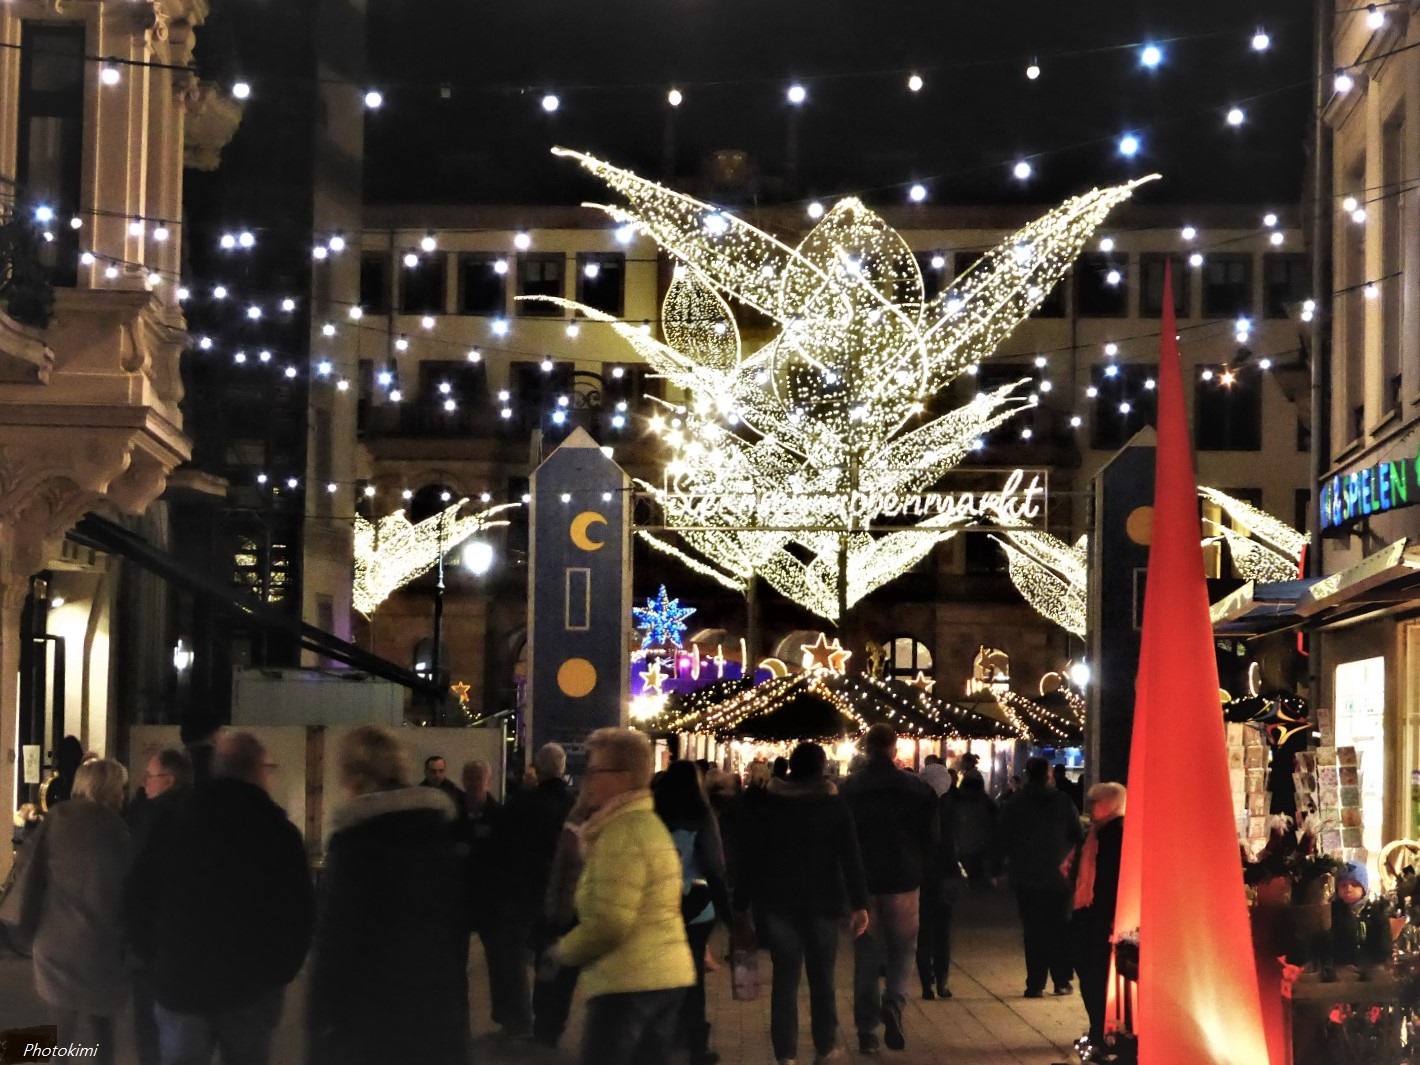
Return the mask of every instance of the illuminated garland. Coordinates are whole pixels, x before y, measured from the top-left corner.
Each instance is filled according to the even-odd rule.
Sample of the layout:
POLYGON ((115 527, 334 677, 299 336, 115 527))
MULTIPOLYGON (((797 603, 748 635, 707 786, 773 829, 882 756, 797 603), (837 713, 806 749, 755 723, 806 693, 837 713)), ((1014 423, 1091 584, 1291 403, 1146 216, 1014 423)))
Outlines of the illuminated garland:
POLYGON ((460 499, 439 513, 412 525, 401 508, 373 523, 356 514, 353 527, 354 572, 351 601, 354 609, 367 618, 394 592, 434 567, 442 553, 447 553, 481 530, 507 524, 506 520, 491 520, 497 513, 515 508, 520 504, 501 504, 472 515, 458 517, 458 511, 469 500, 460 499))
POLYGON ((570 300, 545 299, 618 331, 654 371, 691 398, 651 422, 674 451, 661 486, 642 482, 690 552, 741 582, 755 575, 822 618, 837 619, 841 602, 850 605, 911 567, 971 519, 940 515, 912 524, 889 518, 877 504, 858 514, 847 500, 898 498, 928 490, 1025 402, 1009 384, 938 417, 927 415, 927 405, 960 374, 994 353, 1000 342, 1041 303, 1072 265, 1094 228, 1139 182, 1074 197, 992 249, 935 299, 927 300, 916 256, 897 232, 855 198, 838 202, 795 249, 725 212, 581 153, 555 150, 576 160, 626 199, 630 207, 601 206, 610 217, 651 237, 678 262, 662 310, 664 343, 642 329, 570 300), (745 353, 731 302, 765 313, 778 325, 778 333, 752 353, 745 353))

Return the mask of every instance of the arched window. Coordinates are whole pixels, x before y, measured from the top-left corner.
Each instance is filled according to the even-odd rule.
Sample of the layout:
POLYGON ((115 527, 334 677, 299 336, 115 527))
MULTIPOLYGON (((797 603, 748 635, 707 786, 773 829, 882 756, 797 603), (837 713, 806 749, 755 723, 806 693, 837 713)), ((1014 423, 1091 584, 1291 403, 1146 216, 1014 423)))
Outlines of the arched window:
POLYGON ((887 674, 892 677, 915 677, 919 671, 930 676, 933 670, 933 659, 930 649, 924 644, 910 637, 896 637, 886 641, 884 645, 887 652, 887 674))

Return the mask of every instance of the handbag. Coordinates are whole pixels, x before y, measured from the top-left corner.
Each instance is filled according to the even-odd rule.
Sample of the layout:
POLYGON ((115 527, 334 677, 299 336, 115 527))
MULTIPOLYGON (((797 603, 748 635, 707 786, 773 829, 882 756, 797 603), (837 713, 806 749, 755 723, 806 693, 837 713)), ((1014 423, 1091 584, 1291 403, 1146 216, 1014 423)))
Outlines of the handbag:
POLYGON ((29 954, 38 930, 47 880, 46 865, 47 852, 45 823, 41 822, 35 833, 18 849, 11 872, 0 895, 0 920, 10 944, 18 953, 29 954))
POLYGON ((732 999, 738 1001, 755 1001, 759 996, 759 981, 757 945, 753 928, 747 920, 738 920, 732 927, 730 937, 730 966, 732 985, 732 999))

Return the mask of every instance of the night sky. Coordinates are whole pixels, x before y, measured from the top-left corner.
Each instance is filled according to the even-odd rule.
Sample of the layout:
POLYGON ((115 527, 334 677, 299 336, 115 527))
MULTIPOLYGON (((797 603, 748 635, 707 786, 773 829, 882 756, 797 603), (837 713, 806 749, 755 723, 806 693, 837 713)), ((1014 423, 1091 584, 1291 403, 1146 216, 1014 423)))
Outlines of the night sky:
POLYGON ((564 203, 598 195, 572 164, 547 154, 553 143, 588 150, 651 176, 662 177, 668 89, 674 84, 686 95, 675 115, 675 184, 692 189, 706 155, 722 148, 748 151, 760 176, 757 198, 768 201, 859 194, 872 203, 900 203, 915 180, 928 185, 931 202, 1043 202, 1154 170, 1166 177, 1143 191, 1144 202, 1295 204, 1302 193, 1312 88, 1310 5, 1298 0, 1177 0, 1168 4, 1097 0, 987 0, 901 3, 890 0, 419 0, 370 0, 370 78, 385 91, 386 105, 368 118, 366 197, 375 202, 564 203), (800 114, 798 182, 786 183, 787 86, 797 79, 809 92, 800 114), (1116 153, 1118 138, 1127 131, 1137 134, 1143 147, 1132 161, 1116 153), (1159 43, 1164 61, 1152 72, 1138 61, 1144 42, 1159 43), (1026 184, 1012 178, 1013 163, 1029 155, 1036 173, 1026 184), (1223 118, 1233 104, 1245 108, 1248 121, 1235 130, 1223 118), (556 114, 544 114, 539 101, 550 90, 561 98, 556 114), (1272 38, 1266 53, 1249 47, 1259 26, 1272 38), (905 85, 909 72, 920 72, 926 86, 915 95, 905 85), (1042 75, 1030 82, 1024 69, 1038 56, 1042 75))

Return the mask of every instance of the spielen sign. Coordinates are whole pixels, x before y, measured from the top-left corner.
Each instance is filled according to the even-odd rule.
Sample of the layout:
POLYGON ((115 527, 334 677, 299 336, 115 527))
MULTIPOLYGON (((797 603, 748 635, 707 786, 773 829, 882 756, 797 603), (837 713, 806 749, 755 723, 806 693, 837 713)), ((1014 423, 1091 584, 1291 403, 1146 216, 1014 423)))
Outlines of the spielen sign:
POLYGON ((1350 473, 1337 475, 1322 484, 1319 499, 1319 517, 1321 530, 1343 527, 1371 515, 1420 504, 1420 450, 1415 457, 1382 461, 1350 473))

